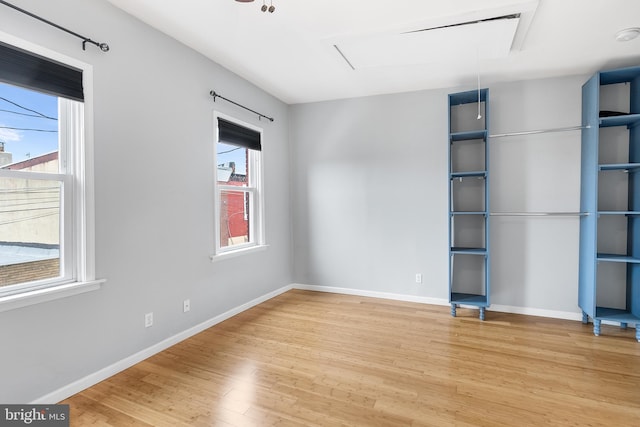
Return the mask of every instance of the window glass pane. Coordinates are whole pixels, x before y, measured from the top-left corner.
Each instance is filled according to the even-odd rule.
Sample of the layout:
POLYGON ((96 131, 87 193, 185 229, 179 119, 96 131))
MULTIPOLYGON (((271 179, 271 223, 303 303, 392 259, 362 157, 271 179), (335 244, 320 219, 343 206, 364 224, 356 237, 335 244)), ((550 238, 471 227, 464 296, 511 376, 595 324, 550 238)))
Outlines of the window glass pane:
POLYGON ((222 190, 220 193, 220 222, 219 226, 220 232, 220 248, 245 244, 251 241, 251 234, 249 217, 251 198, 251 193, 243 191, 232 191, 222 190))
POLYGON ((58 97, 52 96, 6 84, 0 82, 0 167, 7 169, 19 170, 28 170, 57 173, 59 169, 57 160, 59 147, 58 128, 58 97), (45 164, 48 170, 42 169, 45 164))
POLYGON ((11 178, 0 178, 0 286, 51 278, 60 276, 60 213, 62 186, 59 181, 49 180, 11 178))
POLYGON ((248 149, 229 144, 217 143, 217 179, 218 183, 224 185, 247 186, 248 180, 248 149))

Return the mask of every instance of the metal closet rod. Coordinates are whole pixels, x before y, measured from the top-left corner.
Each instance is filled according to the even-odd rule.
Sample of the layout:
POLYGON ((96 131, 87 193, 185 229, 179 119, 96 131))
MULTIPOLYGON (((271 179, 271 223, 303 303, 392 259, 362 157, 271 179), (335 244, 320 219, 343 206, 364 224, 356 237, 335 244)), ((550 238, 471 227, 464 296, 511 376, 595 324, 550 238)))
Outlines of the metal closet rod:
POLYGON ((24 14, 47 24, 74 36, 78 38, 82 39, 82 49, 86 51, 86 42, 93 44, 98 47, 104 52, 110 51, 109 45, 105 43, 96 42, 89 38, 81 35, 77 33, 59 25, 28 11, 3 0, 0 0, 0 4, 2 4, 24 14))
POLYGON ((586 212, 492 212, 488 214, 491 216, 587 216, 590 215, 586 212))
POLYGON ((224 97, 217 93, 213 90, 211 90, 210 93, 214 100, 215 103, 216 99, 216 98, 220 98, 239 107, 258 115, 259 119, 264 118, 272 122, 274 121, 274 118, 267 116, 256 111, 236 102, 224 97))
POLYGON ((586 125, 588 126, 577 126, 557 128, 552 128, 535 130, 516 132, 489 135, 490 138, 495 138, 515 136, 526 135, 547 133, 556 132, 574 131, 577 130, 588 129, 592 126, 586 125))

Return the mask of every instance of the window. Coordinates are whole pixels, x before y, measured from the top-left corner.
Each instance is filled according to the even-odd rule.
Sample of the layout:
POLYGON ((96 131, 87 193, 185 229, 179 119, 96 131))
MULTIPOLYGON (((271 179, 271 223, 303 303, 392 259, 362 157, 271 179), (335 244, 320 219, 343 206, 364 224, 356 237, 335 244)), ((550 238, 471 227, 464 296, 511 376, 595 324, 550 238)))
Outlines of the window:
POLYGON ((34 46, 23 46, 27 50, 0 42, 0 302, 15 301, 17 296, 43 296, 42 290, 51 288, 60 293, 60 287, 93 281, 93 250, 92 241, 93 211, 88 199, 92 185, 91 164, 85 154, 90 147, 85 138, 84 82, 88 80, 86 72, 91 70, 82 64, 67 65, 60 56, 34 46))
POLYGON ((262 134, 261 130, 250 125, 242 123, 217 113, 214 115, 217 133, 215 159, 216 235, 216 255, 257 246, 264 245, 263 226, 261 176, 261 162, 262 134))

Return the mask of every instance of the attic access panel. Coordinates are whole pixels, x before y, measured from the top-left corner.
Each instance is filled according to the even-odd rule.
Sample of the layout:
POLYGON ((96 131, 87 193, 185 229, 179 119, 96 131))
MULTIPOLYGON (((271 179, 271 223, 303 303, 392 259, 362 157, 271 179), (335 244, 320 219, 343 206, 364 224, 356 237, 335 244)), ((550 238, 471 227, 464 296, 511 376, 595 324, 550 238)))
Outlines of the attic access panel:
POLYGON ((477 58, 486 59, 504 58, 509 55, 520 20, 520 14, 507 16, 416 31, 393 34, 386 34, 341 41, 335 45, 348 63, 355 69, 390 66, 404 66, 443 62, 466 61, 477 58))

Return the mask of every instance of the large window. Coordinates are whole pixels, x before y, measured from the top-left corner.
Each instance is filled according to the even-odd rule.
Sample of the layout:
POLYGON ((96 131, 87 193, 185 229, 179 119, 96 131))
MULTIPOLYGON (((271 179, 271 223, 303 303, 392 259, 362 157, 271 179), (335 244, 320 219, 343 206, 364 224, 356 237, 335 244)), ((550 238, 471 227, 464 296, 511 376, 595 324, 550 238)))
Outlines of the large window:
POLYGON ((43 289, 93 280, 91 234, 92 217, 87 194, 92 182, 88 173, 86 158, 83 70, 46 57, 11 45, 0 43, 0 302, 18 295, 33 294, 36 290, 40 296, 43 289))
POLYGON ((261 131, 253 126, 236 121, 220 114, 215 114, 216 132, 215 168, 216 208, 216 255, 264 244, 263 229, 261 174, 261 152, 262 148, 261 131))

